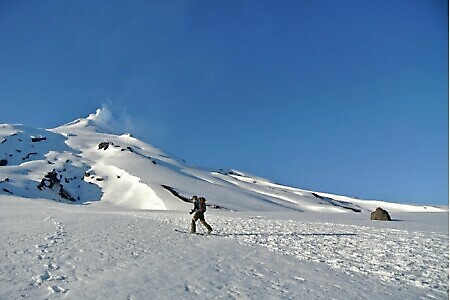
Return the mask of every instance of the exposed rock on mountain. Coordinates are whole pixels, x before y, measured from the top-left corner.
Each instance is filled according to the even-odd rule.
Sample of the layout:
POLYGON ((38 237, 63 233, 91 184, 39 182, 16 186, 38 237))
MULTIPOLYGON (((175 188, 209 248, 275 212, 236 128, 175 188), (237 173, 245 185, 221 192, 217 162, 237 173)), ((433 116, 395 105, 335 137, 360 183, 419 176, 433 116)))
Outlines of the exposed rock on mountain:
POLYGON ((0 182, 0 193, 9 193, 28 198, 45 198, 70 203, 88 203, 94 201, 104 201, 114 205, 130 208, 160 210, 190 210, 192 195, 200 195, 207 198, 210 208, 240 211, 282 211, 355 212, 370 212, 380 205, 392 211, 439 211, 439 208, 360 200, 354 198, 304 190, 275 183, 269 180, 236 170, 210 170, 189 165, 183 160, 172 157, 160 150, 133 137, 129 134, 118 134, 109 128, 102 111, 98 109, 96 113, 53 129, 40 129, 19 125, 0 124, 0 153, 5 157, 0 160, 0 178, 10 178, 0 182))

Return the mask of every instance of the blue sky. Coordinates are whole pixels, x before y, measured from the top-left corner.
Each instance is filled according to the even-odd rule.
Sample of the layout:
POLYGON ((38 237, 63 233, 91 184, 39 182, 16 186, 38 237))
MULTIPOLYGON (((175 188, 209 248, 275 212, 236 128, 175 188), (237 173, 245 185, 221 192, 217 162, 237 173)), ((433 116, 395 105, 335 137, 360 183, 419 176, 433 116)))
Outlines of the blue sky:
POLYGON ((0 123, 20 123, 43 128, 50 128, 87 115, 106 103, 121 120, 130 119, 133 125, 123 128, 143 140, 195 165, 216 168, 233 168, 271 179, 277 182, 302 188, 366 198, 411 203, 448 204, 448 2, 439 0, 337 1, 11 1, 0 1, 0 123))

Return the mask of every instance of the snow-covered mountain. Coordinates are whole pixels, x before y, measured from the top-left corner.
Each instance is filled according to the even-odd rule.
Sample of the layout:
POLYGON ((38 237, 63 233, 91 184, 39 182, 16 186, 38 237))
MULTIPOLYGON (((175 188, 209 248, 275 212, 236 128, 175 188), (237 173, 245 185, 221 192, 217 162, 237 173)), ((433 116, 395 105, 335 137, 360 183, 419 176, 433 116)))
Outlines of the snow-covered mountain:
POLYGON ((108 111, 98 109, 97 113, 53 129, 36 129, 21 125, 0 125, 0 244, 4 259, 0 260, 0 299, 149 299, 367 299, 448 299, 448 209, 363 200, 283 186, 262 178, 234 170, 196 168, 128 135, 117 135, 110 125, 108 111), (213 228, 213 234, 205 235, 200 224, 198 234, 188 234, 191 222, 189 198, 194 194, 206 196, 210 207, 207 213, 208 222, 213 228), (397 222, 374 222, 368 216, 378 205, 392 212, 397 222), (446 213, 409 213, 409 212, 440 212, 446 213))
POLYGON ((87 204, 96 201, 102 201, 126 208, 158 210, 179 210, 188 211, 191 207, 190 199, 192 195, 201 195, 207 198, 210 209, 241 211, 305 211, 328 212, 354 212, 371 211, 380 206, 390 211, 417 212, 443 211, 438 207, 399 204, 379 201, 371 201, 304 190, 274 183, 269 180, 238 171, 221 169, 211 170, 190 166, 182 160, 170 156, 158 149, 135 138, 128 134, 116 135, 106 126, 104 121, 106 112, 100 108, 96 113, 53 129, 38 129, 20 125, 0 124, 0 193, 14 195, 27 198, 44 198, 68 203, 87 204))

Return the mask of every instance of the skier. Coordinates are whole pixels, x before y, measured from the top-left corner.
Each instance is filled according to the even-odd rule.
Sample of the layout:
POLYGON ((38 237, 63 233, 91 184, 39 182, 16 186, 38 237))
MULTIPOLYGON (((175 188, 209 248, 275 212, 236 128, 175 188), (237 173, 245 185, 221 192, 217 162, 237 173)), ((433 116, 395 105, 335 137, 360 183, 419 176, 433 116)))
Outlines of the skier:
POLYGON ((210 225, 205 221, 204 214, 206 211, 206 199, 203 197, 198 197, 194 195, 192 198, 192 202, 194 203, 194 207, 191 211, 190 214, 194 214, 191 223, 191 233, 196 233, 196 221, 198 220, 206 227, 208 234, 212 232, 212 229, 210 225))

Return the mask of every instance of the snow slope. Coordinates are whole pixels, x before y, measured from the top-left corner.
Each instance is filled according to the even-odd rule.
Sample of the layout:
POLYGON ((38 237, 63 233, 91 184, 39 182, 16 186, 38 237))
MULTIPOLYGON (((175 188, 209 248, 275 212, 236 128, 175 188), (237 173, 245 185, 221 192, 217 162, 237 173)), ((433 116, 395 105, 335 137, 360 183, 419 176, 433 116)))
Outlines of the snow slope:
POLYGON ((90 115, 54 129, 36 129, 21 125, 0 125, 0 158, 3 162, 0 167, 0 194, 15 195, 30 198, 43 198, 70 203, 88 203, 99 200, 125 208, 142 209, 187 211, 190 207, 189 199, 195 194, 205 196, 211 208, 232 211, 304 211, 327 212, 357 212, 372 211, 380 205, 391 212, 440 212, 446 210, 438 207, 399 204, 380 201, 369 201, 299 189, 276 184, 266 179, 233 170, 211 170, 190 166, 182 160, 174 158, 154 147, 142 142, 128 134, 116 135, 109 129, 110 115, 108 111, 98 109, 95 114, 90 115), (51 188, 37 188, 44 176, 54 169, 61 184, 57 184, 51 188), (62 197, 60 191, 62 185, 66 198, 62 197))
POLYGON ((128 210, 101 201, 88 205, 68 205, 43 199, 32 200, 13 196, 0 196, 0 252, 3 258, 0 262, 0 299, 223 299, 448 299, 448 213, 398 213, 398 222, 375 222, 368 220, 368 213, 355 214, 278 212, 265 212, 261 213, 216 211, 208 212, 207 219, 214 229, 214 235, 207 236, 193 235, 176 232, 174 228, 186 231, 191 217, 185 212, 128 210))

